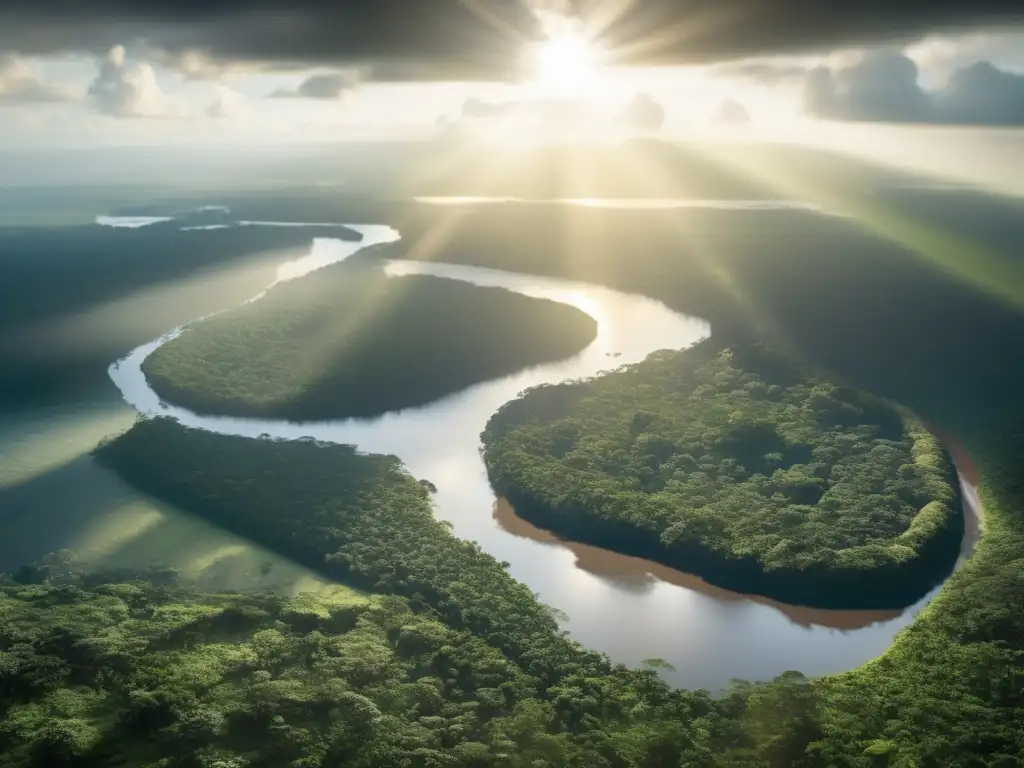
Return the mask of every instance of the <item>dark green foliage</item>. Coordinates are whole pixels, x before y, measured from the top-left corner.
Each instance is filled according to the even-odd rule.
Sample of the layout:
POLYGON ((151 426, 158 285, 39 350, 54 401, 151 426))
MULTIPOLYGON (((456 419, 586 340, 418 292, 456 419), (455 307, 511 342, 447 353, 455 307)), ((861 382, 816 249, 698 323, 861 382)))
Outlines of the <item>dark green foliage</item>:
POLYGON ((849 673, 820 681, 825 703, 822 716, 829 724, 825 737, 813 749, 822 765, 885 766, 1016 766, 1024 762, 1024 615, 1024 530, 1019 511, 1020 487, 1018 467, 1008 463, 1005 456, 1021 455, 1019 442, 1001 458, 992 455, 983 466, 981 494, 985 509, 985 534, 970 560, 952 576, 931 606, 898 639, 883 657, 849 673))
MULTIPOLYGON (((3 405, 40 398, 49 391, 78 390, 95 383, 107 384, 106 367, 132 349, 187 321, 248 299, 272 282, 278 263, 306 254, 313 236, 308 229, 281 227, 235 227, 217 230, 181 231, 178 221, 132 229, 92 225, 57 228, 0 227, 0 357, 0 395, 3 405)), ((361 240, 360 234, 342 226, 317 229, 316 235, 351 241, 361 240)))
MULTIPOLYGON (((745 175, 760 173, 770 195, 811 197, 860 221, 795 213, 601 211, 549 206, 486 207, 460 219, 439 257, 451 261, 569 277, 636 291, 710 320, 719 339, 766 335, 854 384, 901 402, 961 440, 980 466, 987 532, 969 563, 953 576, 935 602, 880 660, 861 669, 811 684, 792 674, 769 686, 739 687, 715 703, 666 692, 652 675, 633 677, 630 689, 617 685, 621 671, 544 687, 493 723, 493 741, 466 729, 461 711, 438 702, 428 673, 416 699, 424 727, 456 744, 438 747, 409 738, 393 719, 376 731, 366 728, 364 701, 336 698, 343 723, 332 730, 292 713, 297 697, 254 690, 251 707, 267 726, 239 749, 226 744, 209 686, 176 715, 163 691, 141 690, 124 707, 91 706, 93 691, 113 690, 104 673, 90 684, 76 645, 52 603, 42 602, 25 622, 42 630, 43 653, 10 643, 9 589, 1 605, 0 651, 25 661, 26 675, 0 675, 5 714, 0 735, 0 765, 54 765, 77 758, 80 765, 198 765, 243 768, 245 749, 275 748, 267 765, 427 765, 729 767, 1019 766, 1024 763, 1024 582, 1024 487, 1020 465, 1024 450, 1020 397, 1024 389, 1024 356, 1014 353, 1024 335, 1024 316, 975 288, 1020 296, 1020 209, 977 193, 882 189, 849 169, 813 175, 800 162, 769 163, 730 145, 724 155, 745 175), (133 753, 138 743, 107 726, 123 712, 139 717, 146 732, 143 757, 133 753), (15 719, 10 697, 45 691, 59 709, 31 710, 15 719), (621 702, 621 719, 592 707, 593 700, 621 702), (312 742, 330 745, 323 757, 295 757, 312 742), (221 740, 186 755, 183 738, 221 740), (1012 269, 990 269, 1001 251, 1012 269), (163 751, 151 760, 154 733, 163 751), (481 744, 495 757, 486 763, 481 744)), ((586 188, 479 188, 483 193, 552 197, 558 194, 624 196, 617 179, 634 179, 635 194, 649 196, 660 169, 674 168, 656 194, 716 197, 673 164, 666 148, 652 165, 633 158, 586 188)), ((305 196, 268 194, 247 218, 278 218, 287 203, 298 220, 391 221, 404 233, 397 256, 435 226, 439 211, 421 206, 403 223, 390 203, 372 215, 327 218, 342 205, 334 188, 305 196), (310 215, 314 195, 325 213, 310 215)), ((82 230, 67 233, 69 259, 62 269, 40 268, 75 297, 92 291, 103 246, 81 254, 82 230)), ((193 255, 188 246, 174 243, 148 264, 165 278, 193 255)), ((265 474, 251 476, 240 508, 281 482, 284 473, 264 465, 265 474)), ((30 292, 9 272, 7 305, 33 311, 45 289, 30 292)), ((353 631, 348 613, 320 634, 333 636, 353 631)), ((466 194, 465 179, 423 192, 466 194)), ((560 174, 556 163, 544 180, 591 179, 595 174, 560 174)), ((91 353, 103 368, 116 356, 97 343, 91 353)), ((546 405, 557 418, 565 391, 554 390, 546 405)), ((209 596, 180 595, 185 614, 209 596)), ((495 694, 477 690, 474 704, 498 706, 495 694)), ((306 616, 286 634, 309 639, 306 616)), ((405 652, 422 646, 418 632, 403 638, 405 652)), ((26 581, 46 582, 44 570, 24 571, 26 581)), ((153 255, 115 232, 128 250, 153 255)), ((503 183, 534 175, 498 174, 503 183)), ((391 710, 353 685, 382 712, 391 710)), ((204 636, 193 631, 187 643, 204 644, 204 636)), ((173 460, 162 482, 173 486, 173 460)), ((101 273, 116 284, 116 266, 101 273)), ((250 233, 264 244, 271 232, 250 233)))
POLYGON ((641 363, 590 381, 534 389, 498 411, 483 434, 489 476, 496 490, 511 501, 521 516, 570 537, 657 560, 740 591, 763 594, 794 603, 833 607, 882 607, 910 605, 952 568, 963 531, 955 473, 938 443, 915 417, 799 369, 780 354, 755 346, 724 347, 710 340, 686 352, 659 352, 641 363))
MULTIPOLYGON (((979 467, 986 533, 968 563, 951 577, 936 600, 876 663, 814 684, 824 701, 820 715, 824 736, 807 753, 819 767, 1024 765, 1024 679, 1024 586, 1020 578, 1024 548, 1024 431, 1020 400, 1024 387, 1024 356, 1010 353, 1024 336, 1024 289, 1018 256, 1022 222, 1018 203, 979 194, 844 187, 842 178, 816 177, 795 166, 775 168, 781 191, 799 191, 856 216, 860 221, 787 213, 757 213, 738 218, 734 212, 669 213, 640 211, 538 210, 537 206, 480 209, 447 245, 445 260, 593 281, 659 298, 675 309, 708 318, 719 340, 767 339, 856 386, 900 402, 962 442, 979 467), (1002 300, 990 295, 998 283, 1002 300)), ((555 419, 566 393, 555 391, 544 403, 555 419)), ((731 726, 714 725, 717 733, 732 740, 731 726)), ((765 765, 754 758, 734 765, 765 765)))
POLYGON ((475 383, 509 374, 528 366, 566 358, 582 349, 596 337, 596 321, 575 308, 550 301, 529 298, 503 289, 475 287, 463 282, 427 276, 386 277, 376 267, 342 264, 273 288, 264 298, 190 327, 178 338, 159 348, 143 365, 153 388, 165 399, 201 413, 284 418, 300 420, 373 416, 388 411, 424 404, 475 383))
POLYGON ((608 670, 599 654, 586 654, 558 635, 556 622, 526 587, 512 579, 501 564, 473 543, 455 539, 449 528, 433 517, 428 490, 408 474, 395 456, 358 454, 351 446, 322 444, 312 441, 281 441, 217 435, 183 427, 168 419, 141 420, 126 434, 100 448, 98 456, 136 486, 268 546, 337 579, 376 592, 407 596, 415 606, 435 610, 451 627, 468 628, 488 639, 547 685, 561 676, 564 665, 589 657, 594 672, 608 670))
MULTIPOLYGON (((264 765, 329 766, 341 764, 366 765, 561 766, 830 768, 834 766, 961 765, 956 756, 980 754, 981 765, 1010 765, 1024 753, 1019 723, 1024 712, 1021 642, 1024 634, 1018 517, 1007 514, 1004 499, 986 493, 988 534, 972 560, 954 576, 928 612, 881 659, 854 672, 810 684, 794 672, 769 685, 740 686, 714 703, 702 695, 668 690, 650 670, 630 672, 578 647, 558 632, 547 611, 493 559, 455 537, 430 515, 426 489, 402 472, 394 457, 362 456, 345 447, 213 436, 161 420, 145 422, 101 450, 101 456, 140 486, 307 561, 325 572, 409 596, 393 604, 410 618, 386 638, 401 660, 431 653, 446 672, 416 672, 412 676, 462 680, 478 662, 460 668, 437 633, 452 632, 486 642, 499 669, 519 670, 524 688, 503 704, 490 677, 475 688, 476 718, 494 718, 486 729, 462 721, 465 712, 417 686, 417 722, 442 740, 424 747, 390 719, 383 730, 366 730, 347 713, 345 729, 320 731, 303 724, 304 710, 294 707, 317 696, 269 684, 289 673, 290 657, 266 656, 270 677, 247 683, 244 708, 259 713, 278 750, 264 765), (320 742, 328 737, 331 748, 315 757, 295 758, 320 742), (278 478, 294 473, 299 481, 285 491, 278 478)), ((93 587, 50 592, 47 569, 36 569, 26 590, 44 589, 42 608, 62 625, 45 639, 46 659, 33 654, 2 695, 20 703, 42 691, 95 685, 105 664, 128 668, 104 643, 87 642, 52 610, 54 604, 93 587)), ((169 729, 179 750, 194 749, 179 765, 199 754, 226 760, 263 748, 262 742, 228 743, 232 722, 209 697, 221 688, 207 686, 178 711, 152 684, 136 695, 125 719, 148 729, 169 729)), ((184 644, 190 649, 262 626, 273 604, 244 602, 215 616, 189 609, 190 620, 174 624, 149 648, 167 651, 184 644)), ((278 613, 306 648, 321 646, 319 636, 351 632, 362 614, 350 607, 317 620, 309 610, 291 607, 278 613)), ((7 717, 5 730, 33 750, 42 742, 41 724, 7 717)), ((356 667, 341 673, 347 687, 386 711, 365 689, 378 679, 356 667)), ((108 743, 87 728, 79 734, 83 746, 108 743)), ((46 730, 50 747, 79 743, 46 730)), ((119 586, 112 592, 132 607, 139 597, 119 586)), ((371 665, 370 646, 360 646, 353 660, 371 665)), ((121 747, 109 747, 130 765, 141 765, 121 747)), ((4 652, 26 654, 24 643, 6 643, 4 652)), ((231 684, 251 673, 238 669, 231 684)), ((40 614, 27 623, 45 625, 40 614)))
POLYGON ((132 575, 118 583, 76 574, 34 585, 0 585, 0 680, 0 740, 5 768, 68 766, 334 766, 465 766, 530 765, 551 750, 585 760, 587 753, 560 724, 555 705, 536 702, 534 681, 469 632, 450 629, 430 618, 413 614, 405 600, 390 598, 353 602, 328 595, 293 598, 202 594, 132 575), (508 735, 528 711, 538 707, 543 716, 528 723, 514 763, 499 757, 508 750, 508 735))
MULTIPOLYGON (((241 259, 249 260, 261 253, 280 255, 285 251, 308 248, 311 238, 309 231, 300 228, 242 227, 198 232, 180 231, 189 221, 160 223, 136 229, 90 226, 49 229, 39 228, 0 228, 0 266, 4 279, 0 284, 0 329, 6 330, 41 319, 50 319, 107 300, 124 298, 133 291, 241 259)), ((340 226, 317 232, 323 236, 359 242, 361 234, 340 226)))
MULTIPOLYGON (((139 422, 131 431, 100 448, 100 457, 137 486, 281 551, 331 576, 382 593, 401 596, 400 604, 436 624, 405 622, 387 634, 389 642, 402 659, 434 652, 442 669, 419 672, 432 677, 480 676, 478 703, 470 709, 446 705, 439 698, 424 711, 422 722, 438 734, 446 758, 436 757, 436 765, 471 766, 677 766, 678 753, 662 754, 665 744, 693 744, 705 737, 690 732, 690 721, 715 711, 706 694, 669 690, 651 670, 628 671, 568 640, 529 589, 513 580, 499 562, 472 543, 456 540, 449 528, 433 518, 426 488, 406 473, 395 457, 357 454, 352 448, 306 441, 249 440, 187 429, 166 418, 139 422), (464 665, 442 633, 457 632, 490 649, 490 661, 464 665), (494 719, 487 736, 475 723, 477 718, 494 719), (502 682, 515 671, 518 689, 502 682), (295 483, 278 482, 287 474, 295 483)), ((264 620, 257 611, 234 611, 211 624, 205 620, 174 633, 164 642, 192 644, 216 632, 247 631, 264 620)), ((354 743, 383 738, 380 734, 352 734, 341 749, 307 765, 332 765, 353 758, 354 743)), ((194 740, 216 736, 216 723, 206 715, 188 719, 187 737, 194 740)), ((162 717, 159 701, 139 700, 137 715, 145 720, 162 717)), ((404 762, 377 752, 367 765, 434 765, 430 762, 404 762)), ((301 617, 287 619, 296 630, 327 632, 324 626, 301 617)), ((277 699, 267 704, 267 712, 288 718, 287 702, 277 699)), ((334 632, 352 622, 340 616, 328 627, 334 632)), ((357 686, 363 679, 345 677, 357 686)))

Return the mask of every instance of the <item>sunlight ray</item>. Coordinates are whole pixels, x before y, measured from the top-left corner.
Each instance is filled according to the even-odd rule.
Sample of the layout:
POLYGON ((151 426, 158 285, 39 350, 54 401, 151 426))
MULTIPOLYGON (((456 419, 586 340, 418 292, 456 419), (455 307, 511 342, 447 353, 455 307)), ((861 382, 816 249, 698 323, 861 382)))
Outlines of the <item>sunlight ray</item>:
MULTIPOLYGON (((780 345, 792 351, 793 346, 771 314, 758 307, 753 297, 739 285, 735 278, 723 266, 706 244, 699 241, 687 227, 686 218, 668 210, 662 214, 677 235, 688 245, 690 252, 699 262, 704 269, 734 300, 737 306, 750 320, 754 327, 771 336, 780 345)), ((624 163, 623 170, 637 174, 642 179, 655 179, 666 172, 656 166, 640 151, 634 151, 630 162, 624 163)))
POLYGON ((781 193, 819 202, 827 209, 851 216, 869 231, 902 247, 944 272, 1015 307, 1024 308, 1024 265, 1005 254, 978 243, 974 243, 930 223, 920 221, 878 201, 869 194, 859 194, 854 190, 816 178, 791 167, 782 168, 769 158, 746 156, 741 161, 726 152, 718 153, 718 161, 732 165, 737 170, 768 185, 781 193))
POLYGON ((637 7, 638 0, 604 0, 588 7, 584 25, 588 39, 600 40, 609 29, 611 29, 637 7))
POLYGON ((94 522, 79 538, 75 544, 75 550, 91 560, 104 560, 116 552, 125 548, 148 532, 168 522, 166 516, 153 506, 140 500, 119 507, 94 522))
POLYGON ((639 61, 650 62, 650 66, 657 66, 660 59, 677 65, 678 51, 685 48, 687 41, 697 38, 713 36, 716 29, 726 26, 736 18, 749 12, 748 8, 738 4, 728 8, 721 5, 702 9, 698 12, 692 13, 683 21, 663 25, 627 40, 607 42, 608 62, 629 67, 639 61))
POLYGON ((131 423, 135 415, 122 409, 105 409, 101 411, 61 419, 59 423, 49 418, 45 423, 31 422, 25 426, 31 429, 23 434, 21 429, 16 429, 15 434, 8 433, 0 452, 0 489, 19 485, 56 470, 89 453, 103 437, 126 429, 131 423))

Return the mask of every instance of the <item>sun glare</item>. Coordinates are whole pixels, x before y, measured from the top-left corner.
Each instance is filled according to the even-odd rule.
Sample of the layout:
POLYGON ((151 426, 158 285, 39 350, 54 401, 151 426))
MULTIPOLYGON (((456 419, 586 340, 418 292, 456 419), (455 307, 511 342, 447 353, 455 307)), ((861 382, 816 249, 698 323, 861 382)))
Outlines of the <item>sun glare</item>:
POLYGON ((596 72, 596 57, 594 49, 582 35, 575 33, 562 33, 549 39, 537 50, 536 65, 536 81, 547 92, 561 96, 578 96, 591 84, 596 72))

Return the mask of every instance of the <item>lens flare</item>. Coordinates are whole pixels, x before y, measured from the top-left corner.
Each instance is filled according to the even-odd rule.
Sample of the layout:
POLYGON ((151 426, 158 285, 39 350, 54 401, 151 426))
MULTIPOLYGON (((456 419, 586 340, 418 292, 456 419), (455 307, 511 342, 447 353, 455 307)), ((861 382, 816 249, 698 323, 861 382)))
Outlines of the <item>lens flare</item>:
POLYGON ((538 49, 536 57, 536 79, 539 86, 548 93, 560 96, 577 96, 587 89, 595 77, 597 65, 596 52, 585 37, 577 33, 564 32, 550 38, 538 49))

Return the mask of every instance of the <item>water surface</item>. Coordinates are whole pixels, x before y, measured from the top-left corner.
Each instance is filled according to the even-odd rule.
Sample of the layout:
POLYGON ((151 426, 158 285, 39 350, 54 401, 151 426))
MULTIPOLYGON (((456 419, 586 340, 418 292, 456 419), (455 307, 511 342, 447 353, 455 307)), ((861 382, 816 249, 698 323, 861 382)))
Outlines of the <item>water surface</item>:
POLYGON ((631 209, 707 209, 745 211, 768 210, 795 210, 823 212, 822 206, 807 201, 784 199, 705 199, 671 198, 526 198, 503 196, 421 196, 414 198, 415 202, 431 205, 466 205, 511 203, 556 204, 596 208, 631 209))
POLYGON ((91 453, 99 441, 129 428, 138 414, 112 388, 109 393, 0 415, 0 572, 13 571, 59 550, 71 550, 79 562, 86 566, 138 568, 172 567, 205 590, 272 590, 289 594, 334 588, 325 579, 267 549, 136 491, 95 460, 91 453))

